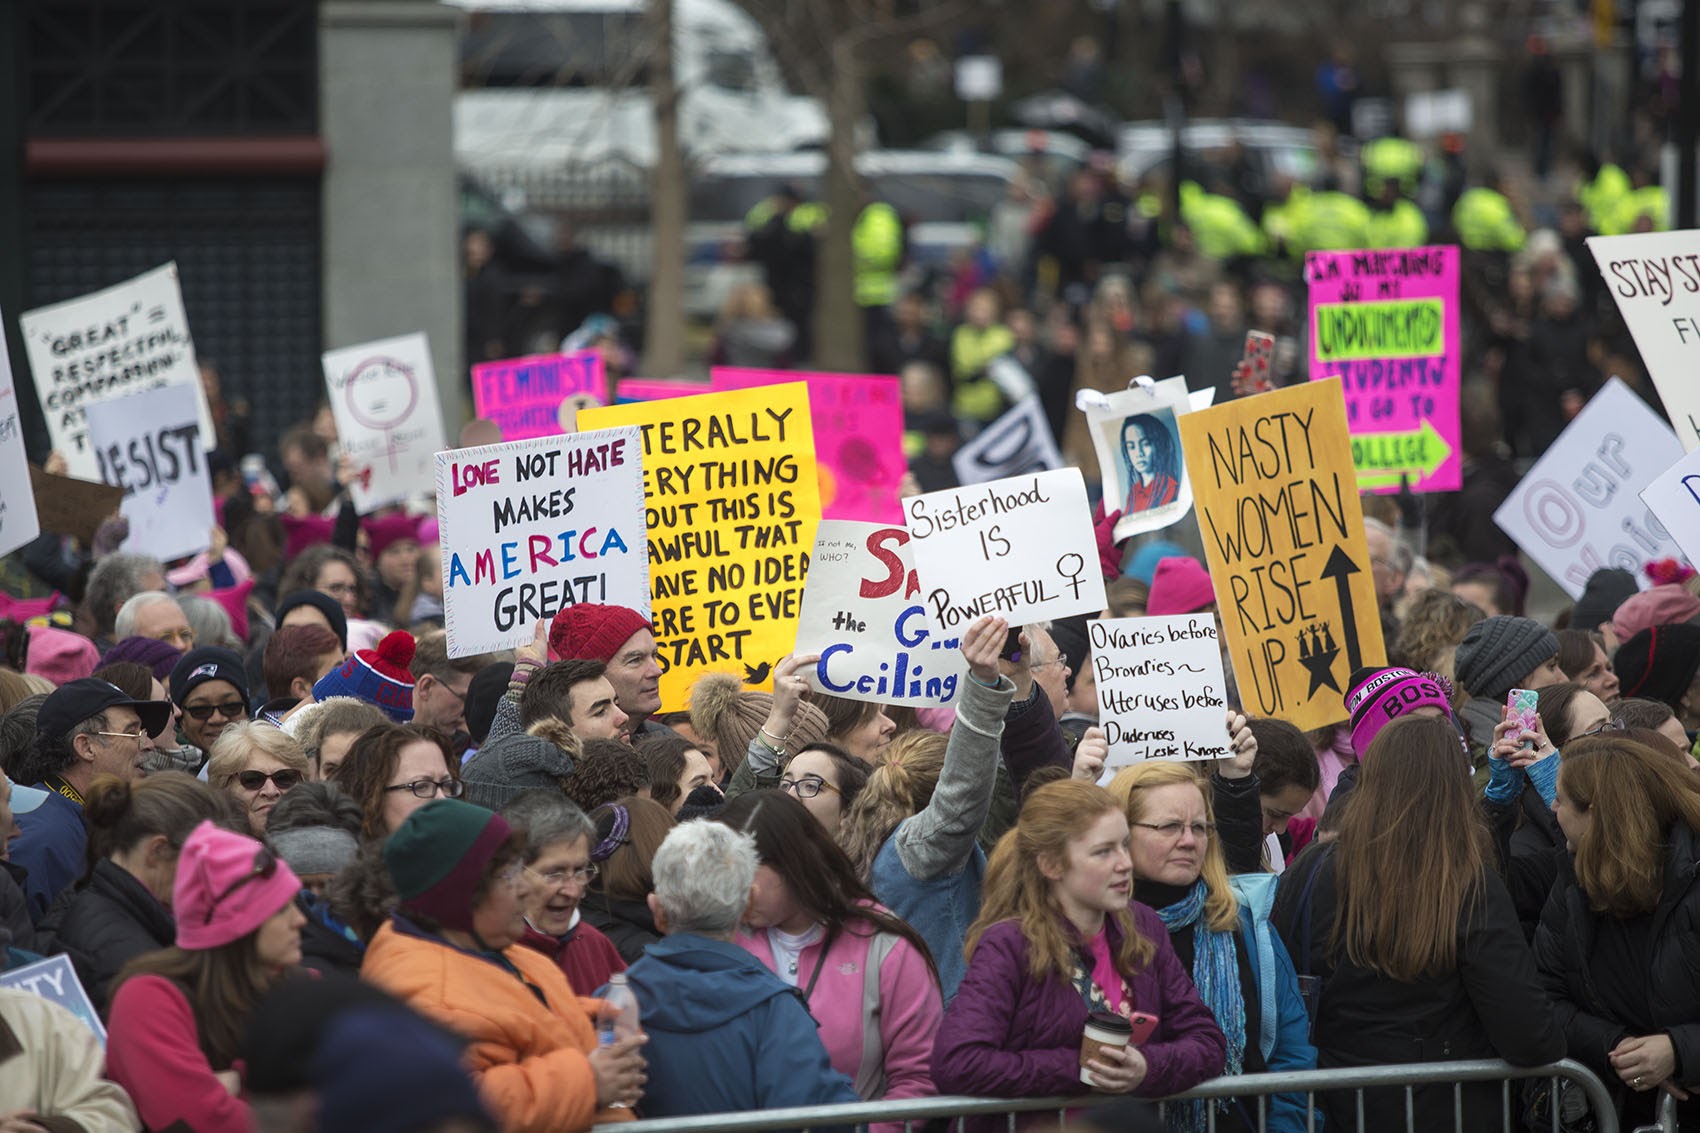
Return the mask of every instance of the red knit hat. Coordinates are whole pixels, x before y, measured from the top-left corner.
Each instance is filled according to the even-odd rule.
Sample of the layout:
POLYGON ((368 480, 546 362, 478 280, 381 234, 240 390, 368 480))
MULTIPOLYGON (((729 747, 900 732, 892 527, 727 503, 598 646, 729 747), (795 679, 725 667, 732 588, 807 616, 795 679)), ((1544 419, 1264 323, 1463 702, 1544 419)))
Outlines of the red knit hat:
POLYGON ((412 720, 414 681, 409 668, 415 653, 416 641, 409 633, 397 630, 385 636, 375 649, 359 650, 318 680, 313 689, 314 700, 322 701, 334 696, 350 696, 376 706, 398 723, 406 723, 412 720))
POLYGON ((1158 563, 1151 582, 1146 612, 1150 616, 1178 615, 1199 612, 1216 601, 1209 575, 1198 561, 1190 557, 1178 556, 1163 559, 1158 563))
POLYGON ((386 550, 397 543, 410 540, 419 542, 419 520, 402 512, 363 520, 362 525, 370 541, 370 554, 374 561, 386 550))
POLYGON ((639 631, 651 629, 651 623, 636 611, 623 606, 581 603, 563 608, 554 616, 549 633, 550 652, 558 659, 589 659, 608 663, 631 636, 639 631))

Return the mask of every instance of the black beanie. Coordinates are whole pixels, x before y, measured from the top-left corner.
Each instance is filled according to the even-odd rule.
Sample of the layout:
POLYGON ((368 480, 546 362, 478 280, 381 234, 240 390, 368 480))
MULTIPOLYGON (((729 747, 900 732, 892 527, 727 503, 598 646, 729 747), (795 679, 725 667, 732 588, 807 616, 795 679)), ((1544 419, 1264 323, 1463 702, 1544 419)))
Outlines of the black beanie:
POLYGON ((1501 700, 1540 665, 1557 654, 1558 640, 1551 630, 1530 618, 1504 615, 1488 618, 1471 626, 1455 653, 1455 672, 1459 682, 1474 697, 1501 700))
POLYGON ((467 730, 474 746, 481 746, 487 738, 502 697, 507 691, 515 665, 510 662, 493 662, 480 669, 470 682, 464 701, 464 716, 467 730))
POLYGON ((1574 605, 1570 621, 1570 627, 1590 632, 1596 631, 1602 624, 1610 621, 1619 607, 1639 590, 1635 577, 1627 570, 1620 568, 1601 568, 1588 577, 1583 594, 1574 605))
POLYGON ((1653 699, 1666 704, 1681 715, 1683 701, 1700 667, 1700 627, 1692 624, 1668 624, 1649 627, 1636 634, 1620 646, 1613 659, 1613 666, 1621 682, 1620 696, 1653 699))
POLYGON ((290 611, 304 605, 313 606, 325 615, 342 648, 346 652, 348 644, 347 616, 339 602, 328 594, 315 590, 298 590, 284 597, 279 603, 275 612, 275 624, 281 626, 284 618, 290 611))

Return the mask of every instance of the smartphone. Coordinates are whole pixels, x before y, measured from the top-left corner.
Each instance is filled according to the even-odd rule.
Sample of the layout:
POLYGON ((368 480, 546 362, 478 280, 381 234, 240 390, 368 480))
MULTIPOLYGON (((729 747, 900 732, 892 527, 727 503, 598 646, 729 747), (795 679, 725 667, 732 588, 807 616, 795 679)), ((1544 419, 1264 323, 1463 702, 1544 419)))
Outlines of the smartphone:
POLYGON ((1275 345, 1275 336, 1265 332, 1250 330, 1246 335, 1242 360, 1251 386, 1256 392, 1265 392, 1274 388, 1272 378, 1272 364, 1275 345))
POLYGON ((1007 632, 1006 641, 1000 656, 1004 660, 1013 662, 1019 660, 1021 653, 1021 627, 1013 626, 1007 632))
POLYGON ((1132 1030, 1130 1044, 1136 1046, 1140 1045, 1147 1041, 1154 1032, 1159 1022, 1160 1017, 1135 1010, 1129 1017, 1132 1030))
MULTIPOLYGON (((1507 719, 1516 722, 1518 731, 1540 731, 1540 722, 1537 710, 1538 700, 1538 691, 1513 688, 1507 697, 1507 719)), ((1525 741, 1521 746, 1526 749, 1534 747, 1532 741, 1525 741)))

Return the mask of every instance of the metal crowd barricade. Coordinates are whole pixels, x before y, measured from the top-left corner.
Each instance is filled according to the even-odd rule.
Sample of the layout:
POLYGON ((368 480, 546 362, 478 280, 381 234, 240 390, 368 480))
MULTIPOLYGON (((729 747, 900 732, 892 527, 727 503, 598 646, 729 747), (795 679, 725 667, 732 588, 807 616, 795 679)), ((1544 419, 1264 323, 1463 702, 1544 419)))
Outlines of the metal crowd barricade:
MULTIPOLYGON (((1596 1133, 1618 1133, 1619 1128, 1610 1093, 1600 1079, 1580 1063, 1567 1060, 1541 1067, 1516 1067, 1502 1061, 1461 1061, 1257 1074, 1213 1079, 1184 1094, 1157 1102, 1160 1110, 1171 1101, 1199 1098, 1238 1098, 1255 1117, 1260 1133, 1266 1128, 1269 1097, 1278 1094, 1305 1094, 1309 1111, 1307 1130, 1313 1133, 1323 1125, 1315 1100, 1320 1092, 1357 1091, 1358 1129, 1341 1133, 1442 1133, 1432 1126, 1416 1127, 1413 1090, 1419 1086, 1453 1086, 1453 1133, 1486 1133, 1478 1127, 1465 1128, 1462 1086, 1467 1083, 1498 1082, 1501 1088, 1501 1130, 1505 1133, 1522 1133, 1524 1106, 1519 1081, 1546 1080, 1552 1133, 1560 1133, 1561 1083, 1574 1083, 1594 1115, 1596 1133), (1394 1130, 1363 1128, 1363 1091, 1403 1087, 1405 1094, 1405 1122, 1394 1130)), ((906 1133, 919 1133, 927 1124, 944 1118, 953 1133, 960 1133, 967 1118, 1002 1117, 1012 1133, 1023 1115, 1052 1117, 1063 1130, 1078 1124, 1078 1111, 1123 1101, 1122 1097, 1096 1094, 1075 1098, 987 1099, 950 1096, 645 1120, 599 1127, 605 1133, 762 1133, 779 1130, 804 1130, 883 1123, 902 1126, 906 1133)), ((1211 1107, 1208 1128, 1213 1131, 1218 1125, 1215 1107, 1211 1107)))

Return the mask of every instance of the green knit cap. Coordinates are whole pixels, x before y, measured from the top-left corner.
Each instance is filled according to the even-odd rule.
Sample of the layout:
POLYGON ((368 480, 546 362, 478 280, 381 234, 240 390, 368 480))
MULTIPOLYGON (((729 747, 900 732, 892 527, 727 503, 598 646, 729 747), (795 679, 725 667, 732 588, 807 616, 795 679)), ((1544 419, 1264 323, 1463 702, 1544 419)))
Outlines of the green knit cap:
POLYGON ((456 799, 435 799, 409 816, 384 845, 383 856, 399 896, 403 913, 412 910, 427 915, 448 928, 470 929, 472 899, 489 861, 512 835, 512 829, 504 819, 487 809, 456 799))

